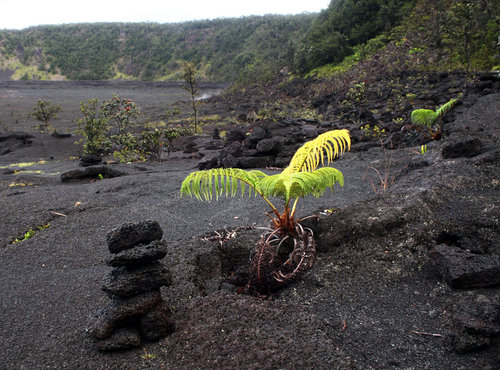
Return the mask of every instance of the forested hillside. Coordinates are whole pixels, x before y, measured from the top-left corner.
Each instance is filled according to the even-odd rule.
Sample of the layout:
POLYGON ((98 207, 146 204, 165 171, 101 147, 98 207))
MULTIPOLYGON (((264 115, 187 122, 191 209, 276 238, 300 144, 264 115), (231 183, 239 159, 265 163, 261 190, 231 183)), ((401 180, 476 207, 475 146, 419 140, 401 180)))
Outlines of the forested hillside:
POLYGON ((242 85, 271 79, 284 69, 297 75, 313 74, 317 77, 331 76, 332 71, 343 70, 385 49, 394 56, 390 63, 406 63, 408 68, 439 70, 488 70, 500 64, 497 38, 500 31, 500 2, 490 0, 332 0, 328 8, 318 14, 305 14, 293 16, 272 16, 223 19, 172 24, 143 23, 139 24, 114 23, 43 26, 18 31, 0 30, 0 69, 15 71, 12 79, 71 79, 76 80, 117 79, 163 80, 180 78, 184 61, 194 62, 199 71, 199 79, 237 82, 242 85))
POLYGON ((196 63, 205 79, 232 81, 239 77, 251 80, 258 80, 276 73, 280 69, 292 63, 297 41, 304 35, 317 15, 299 15, 295 16, 272 16, 190 22, 178 24, 117 24, 82 24, 34 27, 19 31, 0 31, 0 62, 3 67, 20 70, 16 78, 49 78, 58 74, 70 79, 108 79, 117 78, 151 80, 178 78, 184 60, 196 63))

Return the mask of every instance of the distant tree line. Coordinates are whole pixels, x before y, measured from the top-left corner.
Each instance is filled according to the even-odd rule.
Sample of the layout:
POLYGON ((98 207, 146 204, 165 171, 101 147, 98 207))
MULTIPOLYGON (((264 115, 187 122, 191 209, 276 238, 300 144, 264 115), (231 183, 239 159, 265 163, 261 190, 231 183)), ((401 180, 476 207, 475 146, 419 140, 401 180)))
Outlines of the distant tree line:
POLYGON ((470 70, 472 64, 479 68, 490 68, 499 63, 496 42, 500 28, 500 2, 491 0, 331 0, 328 8, 318 14, 306 14, 291 16, 246 17, 234 19, 221 19, 173 24, 138 23, 100 23, 34 27, 19 31, 0 31, 0 69, 4 60, 18 60, 23 66, 34 66, 40 71, 52 74, 59 74, 74 80, 123 78, 146 80, 182 79, 185 62, 193 63, 198 72, 199 79, 236 82, 242 85, 269 80, 283 70, 303 74, 321 66, 338 63, 361 50, 371 50, 375 44, 378 49, 391 40, 412 38, 412 53, 430 49, 437 50, 435 57, 448 60, 450 68, 459 65, 470 70))
POLYGON ((72 80, 86 80, 109 79, 118 77, 151 80, 174 78, 182 79, 182 65, 187 61, 194 63, 205 79, 232 81, 241 78, 250 81, 257 81, 276 73, 285 66, 292 67, 296 43, 306 32, 318 14, 305 14, 297 16, 271 16, 189 22, 180 24, 126 23, 78 24, 34 27, 19 31, 0 31, 0 54, 5 58, 17 58, 22 64, 37 66, 38 70, 61 74, 72 80))

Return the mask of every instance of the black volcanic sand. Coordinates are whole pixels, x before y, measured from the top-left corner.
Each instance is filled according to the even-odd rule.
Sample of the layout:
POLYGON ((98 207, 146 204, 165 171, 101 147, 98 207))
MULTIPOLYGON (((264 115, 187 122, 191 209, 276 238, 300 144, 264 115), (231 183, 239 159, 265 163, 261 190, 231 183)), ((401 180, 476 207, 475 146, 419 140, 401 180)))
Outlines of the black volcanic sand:
MULTIPOLYGON (((32 130, 39 122, 28 116, 38 100, 50 100, 53 104, 61 105, 63 111, 57 114, 58 118, 51 121, 52 128, 62 132, 71 132, 76 128, 77 118, 81 118, 80 103, 96 98, 101 102, 110 98, 115 94, 121 97, 132 99, 140 108, 143 113, 138 120, 142 122, 165 119, 167 109, 178 102, 189 98, 188 92, 182 88, 182 84, 178 82, 110 81, 0 81, 0 131, 4 128, 14 131, 32 130)), ((218 94, 227 85, 222 83, 200 83, 200 96, 207 97, 218 94)), ((184 111, 186 107, 183 103, 180 110, 184 111)))
MULTIPOLYGON (((200 203, 193 199, 178 197, 181 180, 196 167, 197 161, 180 157, 164 162, 109 166, 122 172, 122 176, 95 181, 90 178, 61 183, 60 173, 79 168, 78 161, 67 159, 80 153, 72 138, 58 139, 45 134, 34 134, 31 145, 22 145, 0 158, 0 197, 2 224, 0 231, 0 302, 1 368, 118 368, 228 368, 424 368, 447 369, 495 368, 495 355, 488 351, 459 355, 452 351, 443 337, 451 330, 443 322, 443 297, 451 289, 430 269, 399 271, 400 263, 386 269, 389 276, 375 272, 375 264, 364 273, 351 273, 358 266, 369 266, 371 257, 345 250, 337 252, 344 258, 339 262, 332 253, 320 254, 313 274, 269 299, 255 298, 219 288, 221 281, 210 269, 218 243, 200 242, 199 236, 219 229, 250 225, 267 226, 266 204, 259 198, 222 199, 218 202, 200 203), (169 253, 164 261, 174 274, 174 286, 162 290, 164 298, 173 310, 177 329, 174 334, 156 343, 145 343, 141 349, 105 354, 98 352, 85 330, 90 312, 108 303, 108 299, 100 289, 102 278, 108 269, 103 261, 109 254, 106 244, 106 233, 126 222, 137 222, 150 219, 157 220, 164 231, 164 238, 169 244, 169 253), (28 229, 51 224, 27 240, 12 245, 14 238, 21 238, 28 229)), ((373 175, 372 166, 383 170, 385 154, 380 147, 361 153, 348 153, 334 164, 345 176, 345 186, 319 199, 309 198, 300 203, 303 216, 319 211, 341 209, 374 196, 368 176, 373 175)), ((418 148, 393 151, 392 175, 404 172, 418 148)), ((250 243, 257 241, 259 230, 237 232, 250 243)), ((436 144, 431 142, 428 150, 433 151, 436 144)))

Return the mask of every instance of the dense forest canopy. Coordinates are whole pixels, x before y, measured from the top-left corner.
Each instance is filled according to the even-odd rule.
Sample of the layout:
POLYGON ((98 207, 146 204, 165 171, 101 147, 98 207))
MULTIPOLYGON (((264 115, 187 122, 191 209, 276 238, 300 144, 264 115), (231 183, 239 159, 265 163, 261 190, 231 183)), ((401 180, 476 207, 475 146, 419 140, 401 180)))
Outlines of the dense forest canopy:
MULTIPOLYGON (((273 74, 293 59, 296 41, 306 32, 317 15, 306 14, 295 16, 271 16, 189 22, 179 24, 127 23, 77 24, 33 27, 20 31, 0 31, 0 49, 4 67, 15 61, 23 65, 36 67, 39 77, 45 72, 51 75, 59 74, 71 79, 96 79, 129 78, 148 80, 179 78, 182 61, 190 61, 198 65, 205 79, 233 81, 241 74, 253 80, 259 75, 273 74)), ((32 70, 30 77, 36 73, 32 70)))
POLYGON ((283 70, 303 75, 315 69, 338 64, 346 60, 355 61, 368 57, 392 42, 396 46, 404 45, 409 53, 421 53, 420 63, 427 68, 468 69, 490 69, 500 64, 497 38, 500 31, 500 2, 491 0, 332 0, 328 8, 318 14, 304 14, 292 16, 278 16, 250 17, 187 22, 178 24, 122 23, 76 24, 34 27, 18 31, 0 30, 0 69, 15 70, 14 79, 129 79, 152 80, 177 79, 181 76, 183 61, 193 62, 199 70, 200 79, 236 82, 242 85, 268 80, 283 70))

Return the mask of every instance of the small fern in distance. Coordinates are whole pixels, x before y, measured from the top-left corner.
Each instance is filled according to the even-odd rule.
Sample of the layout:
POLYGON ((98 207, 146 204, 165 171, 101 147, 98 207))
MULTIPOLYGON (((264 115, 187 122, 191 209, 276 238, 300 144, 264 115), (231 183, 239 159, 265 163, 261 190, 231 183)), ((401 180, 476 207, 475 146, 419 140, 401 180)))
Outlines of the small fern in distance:
POLYGON ((428 109, 420 109, 414 110, 411 114, 411 120, 415 128, 420 129, 425 129, 430 136, 434 140, 440 140, 442 133, 442 129, 443 119, 446 114, 457 105, 459 101, 456 99, 452 99, 440 107, 435 111, 428 109))

